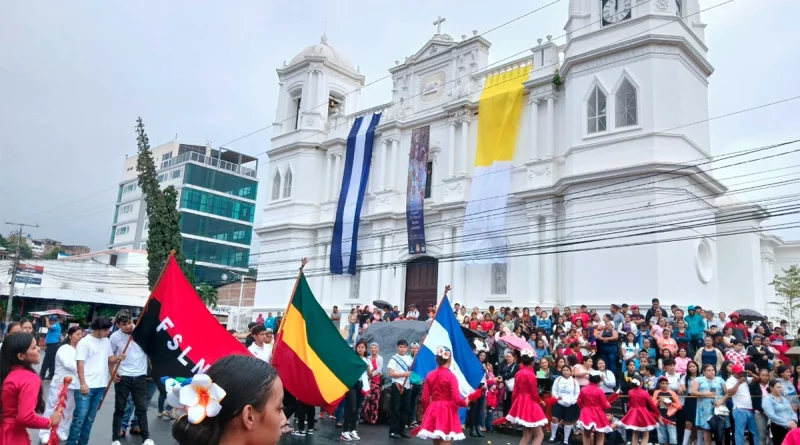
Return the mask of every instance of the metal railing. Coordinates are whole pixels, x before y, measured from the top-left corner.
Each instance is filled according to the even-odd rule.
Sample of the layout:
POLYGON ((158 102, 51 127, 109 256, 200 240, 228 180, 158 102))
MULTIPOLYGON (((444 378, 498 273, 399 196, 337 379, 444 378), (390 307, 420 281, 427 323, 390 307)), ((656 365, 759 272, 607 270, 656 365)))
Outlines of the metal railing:
POLYGON ((255 178, 257 177, 256 169, 252 169, 227 161, 195 152, 187 152, 160 163, 161 170, 190 161, 196 162, 223 170, 255 178))

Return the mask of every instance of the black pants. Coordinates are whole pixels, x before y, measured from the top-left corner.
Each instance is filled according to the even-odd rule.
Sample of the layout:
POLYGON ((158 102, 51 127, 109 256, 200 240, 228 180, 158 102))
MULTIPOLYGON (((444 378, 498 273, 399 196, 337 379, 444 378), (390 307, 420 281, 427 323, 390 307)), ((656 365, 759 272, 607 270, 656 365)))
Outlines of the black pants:
POLYGON ((55 359, 56 353, 59 347, 59 343, 50 343, 46 345, 46 352, 44 360, 41 367, 40 374, 41 379, 52 379, 54 374, 55 364, 55 359))
POLYGON ((776 445, 782 444, 784 440, 786 435, 788 434, 789 430, 781 426, 774 423, 770 423, 770 429, 773 437, 772 442, 776 445))
POLYGON ((126 407, 129 395, 133 401, 135 414, 142 432, 142 439, 143 441, 149 438, 149 431, 147 419, 147 386, 146 375, 134 377, 126 376, 120 376, 120 382, 115 383, 115 407, 112 426, 112 441, 119 440, 122 420, 126 407))
POLYGON ((292 415, 296 414, 297 405, 297 401, 295 397, 290 393, 284 389, 283 409, 287 422, 292 416, 292 415))
POLYGON ((394 382, 391 387, 390 414, 390 433, 404 434, 406 425, 408 424, 408 414, 410 411, 411 389, 407 387, 401 394, 397 386, 394 382))
POLYGON ((356 431, 357 422, 359 413, 364 400, 364 396, 362 390, 362 384, 359 380, 354 387, 350 389, 346 395, 345 408, 345 413, 342 431, 347 432, 356 431))
POLYGON ((316 417, 316 408, 312 406, 306 404, 298 400, 296 407, 296 415, 298 423, 298 430, 301 431, 309 429, 314 429, 316 417))

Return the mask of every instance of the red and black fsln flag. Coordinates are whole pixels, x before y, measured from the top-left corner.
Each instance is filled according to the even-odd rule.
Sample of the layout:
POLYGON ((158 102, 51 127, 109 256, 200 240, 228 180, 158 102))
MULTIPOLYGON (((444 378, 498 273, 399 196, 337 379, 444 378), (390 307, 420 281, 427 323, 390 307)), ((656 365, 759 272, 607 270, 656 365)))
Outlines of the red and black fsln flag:
POLYGON ((171 255, 160 278, 150 297, 133 334, 134 339, 149 357, 153 368, 153 375, 160 386, 160 378, 164 376, 177 377, 189 377, 198 373, 203 373, 217 360, 227 355, 234 354, 251 355, 249 351, 218 322, 199 298, 172 255, 171 255))

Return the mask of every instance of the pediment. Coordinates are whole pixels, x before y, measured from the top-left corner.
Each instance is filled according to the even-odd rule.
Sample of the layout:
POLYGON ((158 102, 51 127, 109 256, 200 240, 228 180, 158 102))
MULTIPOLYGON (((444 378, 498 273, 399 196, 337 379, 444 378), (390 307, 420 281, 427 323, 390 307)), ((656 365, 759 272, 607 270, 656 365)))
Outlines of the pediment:
POLYGON ((406 63, 410 63, 417 62, 434 57, 442 53, 446 52, 451 48, 458 44, 450 36, 445 34, 446 35, 436 36, 428 42, 416 53, 407 60, 406 63))

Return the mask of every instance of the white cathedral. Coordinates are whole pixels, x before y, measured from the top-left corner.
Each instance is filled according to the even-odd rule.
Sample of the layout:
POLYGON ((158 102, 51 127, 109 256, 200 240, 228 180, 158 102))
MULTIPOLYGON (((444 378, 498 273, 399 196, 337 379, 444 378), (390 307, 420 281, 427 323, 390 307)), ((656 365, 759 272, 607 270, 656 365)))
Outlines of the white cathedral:
POLYGON ((800 242, 788 242, 764 230, 760 224, 771 216, 768 208, 738 201, 715 176, 708 124, 708 83, 714 70, 709 60, 698 0, 570 0, 565 44, 559 46, 548 37, 531 43, 530 54, 499 64, 489 64, 490 43, 477 32, 455 38, 441 31, 441 18, 437 33, 414 54, 389 69, 392 79, 391 102, 368 109, 359 109, 357 101, 366 78, 322 36, 320 43, 307 48, 277 70, 280 89, 274 133, 269 151, 268 201, 258 233, 261 245, 254 314, 285 309, 303 256, 310 260, 305 272, 314 293, 326 310, 337 304, 345 315, 350 308, 381 299, 403 307, 437 302, 447 284, 452 285, 451 301, 484 309, 490 306, 574 306, 606 307, 613 303, 648 304, 653 296, 668 304, 699 304, 717 310, 753 309, 777 316, 771 277, 791 264, 800 263, 800 242), (504 231, 510 252, 504 264, 467 264, 459 254, 476 148, 479 97, 488 76, 532 64, 530 76, 524 83, 524 106, 516 145, 504 231), (384 113, 376 130, 369 185, 361 213, 356 276, 329 274, 330 245, 344 166, 347 137, 355 118, 374 112, 384 113), (424 208, 427 249, 423 255, 409 255, 406 226, 406 197, 411 130, 430 125, 430 150, 424 208))

